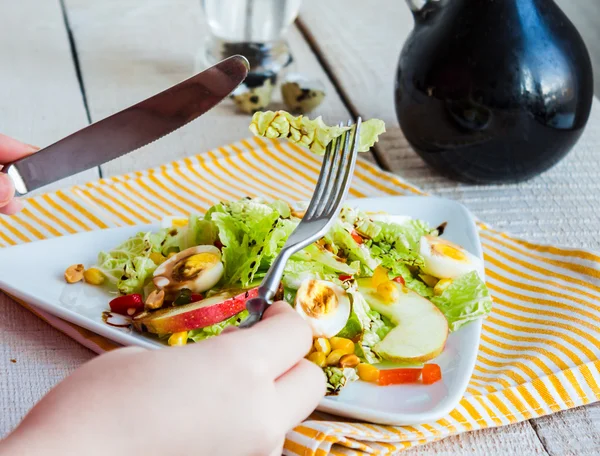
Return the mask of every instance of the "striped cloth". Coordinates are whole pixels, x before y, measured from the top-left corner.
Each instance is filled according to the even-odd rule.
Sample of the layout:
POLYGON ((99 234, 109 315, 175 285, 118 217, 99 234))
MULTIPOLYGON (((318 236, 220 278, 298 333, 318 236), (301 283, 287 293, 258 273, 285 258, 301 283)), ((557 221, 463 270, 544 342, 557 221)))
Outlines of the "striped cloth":
MULTIPOLYGON (((477 363, 466 393, 459 406, 443 419, 423 425, 395 427, 373 425, 343 420, 316 412, 310 419, 289 433, 284 452, 290 455, 391 454, 403 449, 467 431, 509 424, 590 403, 600 399, 600 256, 588 251, 532 244, 497 231, 483 223, 478 223, 486 261, 488 284, 495 302, 492 314, 485 320, 477 363)), ((24 212, 16 216, 0 218, 0 247, 83 231, 154 222, 168 215, 202 212, 217 201, 259 196, 293 201, 309 199, 320 169, 320 159, 290 144, 254 138, 150 170, 110 178, 27 199, 24 212)), ((359 160, 350 195, 355 198, 423 193, 395 176, 378 169, 366 161, 359 160)), ((98 353, 115 348, 114 343, 22 303, 49 323, 98 353)))

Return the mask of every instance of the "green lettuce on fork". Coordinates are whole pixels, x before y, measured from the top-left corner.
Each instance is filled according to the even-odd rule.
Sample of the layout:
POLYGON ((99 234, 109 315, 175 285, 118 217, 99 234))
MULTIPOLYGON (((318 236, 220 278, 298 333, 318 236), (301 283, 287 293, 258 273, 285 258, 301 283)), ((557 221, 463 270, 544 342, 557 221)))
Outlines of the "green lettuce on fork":
MULTIPOLYGON (((294 116, 284 111, 258 111, 253 116, 249 129, 254 135, 274 139, 286 139, 291 143, 306 147, 316 154, 323 155, 328 144, 348 130, 354 130, 356 126, 329 126, 324 123, 321 117, 312 120, 304 116, 294 116)), ((378 137, 386 131, 384 121, 377 119, 373 119, 362 122, 358 148, 358 152, 367 152, 378 141, 378 137)))
MULTIPOLYGON (((436 356, 443 347, 447 334, 490 312, 492 301, 478 271, 480 266, 459 247, 440 238, 437 231, 423 221, 368 213, 346 206, 328 233, 320 240, 292 256, 283 273, 281 296, 307 320, 315 335, 315 347, 325 348, 326 356, 315 351, 308 357, 323 367, 329 382, 328 394, 335 394, 360 375, 359 365, 391 361, 406 365, 420 365, 436 356), (424 348, 419 358, 411 358, 406 351, 407 343, 418 348, 437 340, 437 346, 424 348), (411 325, 416 327, 421 335, 410 335, 411 325), (436 325, 441 327, 438 338, 434 337, 436 325), (341 349, 345 358, 334 354, 341 349)), ((121 295, 131 296, 139 293, 141 303, 157 292, 156 275, 171 262, 174 270, 192 272, 197 265, 208 269, 218 261, 222 266, 220 274, 209 288, 184 289, 164 301, 159 308, 144 308, 132 318, 135 329, 149 331, 166 340, 177 334, 180 340, 195 342, 219 335, 227 326, 238 326, 248 313, 243 306, 250 290, 255 290, 291 233, 300 221, 301 214, 284 202, 245 198, 241 200, 215 204, 204 214, 191 215, 187 221, 152 232, 141 232, 109 251, 99 253, 97 267, 106 279, 104 285, 121 295), (196 261, 179 268, 176 261, 179 257, 196 261), (183 315, 195 315, 178 322, 172 314, 183 315), (197 252, 187 257, 185 251, 197 252)))

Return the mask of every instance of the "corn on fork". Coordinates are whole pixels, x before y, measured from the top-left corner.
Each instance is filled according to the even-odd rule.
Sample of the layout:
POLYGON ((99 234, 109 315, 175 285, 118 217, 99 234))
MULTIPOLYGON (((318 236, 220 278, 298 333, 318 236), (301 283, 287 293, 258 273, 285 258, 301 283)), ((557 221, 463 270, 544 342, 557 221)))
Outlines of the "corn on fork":
MULTIPOLYGON (((338 216, 349 189, 356 162, 361 123, 360 116, 356 123, 356 128, 348 130, 342 135, 330 143, 326 149, 320 174, 312 197, 308 207, 301 221, 290 236, 268 271, 259 288, 257 297, 247 301, 246 305, 249 315, 239 326, 243 328, 251 327, 261 319, 266 309, 272 304, 279 287, 286 263, 292 255, 316 241, 325 235, 338 216)), ((347 127, 352 126, 353 122, 349 121, 347 127)))

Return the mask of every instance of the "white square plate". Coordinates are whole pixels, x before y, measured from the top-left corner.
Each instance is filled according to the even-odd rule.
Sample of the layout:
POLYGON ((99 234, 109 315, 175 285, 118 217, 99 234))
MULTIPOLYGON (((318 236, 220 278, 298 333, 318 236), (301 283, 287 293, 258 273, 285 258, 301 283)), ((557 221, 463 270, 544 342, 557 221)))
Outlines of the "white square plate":
MULTIPOLYGON (((164 346, 155 339, 138 334, 130 329, 112 327, 102 322, 102 312, 108 309, 110 295, 102 289, 82 284, 66 285, 63 276, 66 267, 74 263, 94 264, 100 250, 109 250, 137 232, 158 229, 159 225, 145 225, 89 232, 0 249, 0 289, 37 307, 121 344, 155 348, 164 346)), ((480 318, 449 336, 445 350, 435 361, 442 368, 443 380, 432 385, 403 385, 382 387, 362 382, 355 382, 344 388, 338 397, 324 397, 318 409, 334 414, 381 424, 408 425, 430 422, 445 416, 457 405, 465 391, 474 367, 479 343, 482 322, 480 318)), ((483 260, 478 232, 473 217, 464 206, 452 201, 431 197, 390 197, 352 200, 348 204, 368 211, 384 211, 393 215, 405 215, 427 221, 433 226, 448 222, 443 237, 460 245, 483 260)))

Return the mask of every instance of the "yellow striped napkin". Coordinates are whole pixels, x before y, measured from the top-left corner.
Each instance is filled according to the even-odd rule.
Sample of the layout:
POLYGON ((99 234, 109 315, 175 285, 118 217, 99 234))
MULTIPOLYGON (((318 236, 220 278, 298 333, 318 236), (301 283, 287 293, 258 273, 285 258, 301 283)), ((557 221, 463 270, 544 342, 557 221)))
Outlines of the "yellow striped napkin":
MULTIPOLYGON (((513 423, 600 400, 600 256, 587 251, 538 245, 514 238, 480 223, 479 227, 485 255, 488 284, 495 301, 493 312, 485 321, 477 363, 466 394, 457 408, 444 418, 424 425, 395 427, 357 423, 318 413, 289 433, 284 452, 290 455, 391 454, 401 449, 441 439, 457 433, 513 423)), ((254 138, 150 170, 115 177, 28 199, 23 212, 17 216, 0 218, 0 247, 83 231, 151 222, 168 215, 202 212, 215 202, 249 196, 260 196, 295 201, 310 198, 320 167, 320 159, 290 144, 254 138)), ((382 171, 362 159, 357 166, 350 196, 359 197, 423 193, 393 175, 382 171)), ((115 348, 115 344, 87 331, 23 304, 52 325, 98 353, 115 348)))

